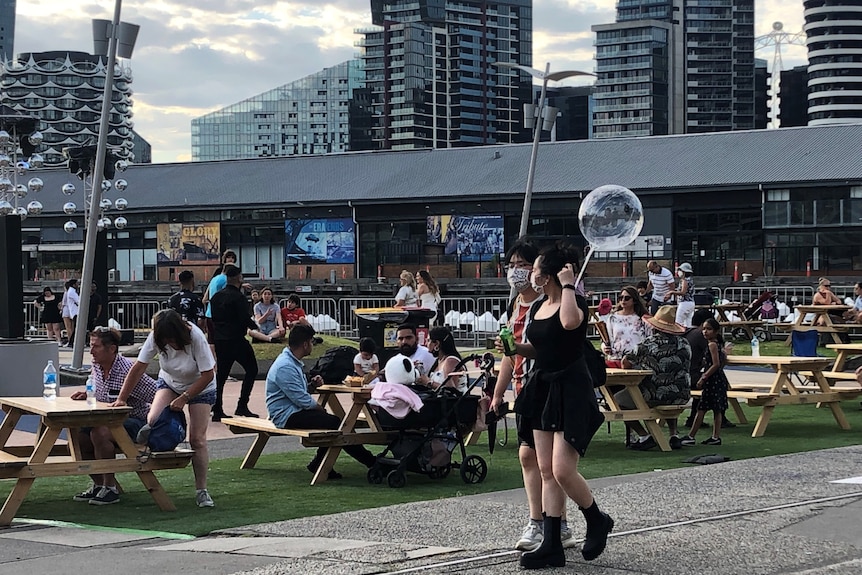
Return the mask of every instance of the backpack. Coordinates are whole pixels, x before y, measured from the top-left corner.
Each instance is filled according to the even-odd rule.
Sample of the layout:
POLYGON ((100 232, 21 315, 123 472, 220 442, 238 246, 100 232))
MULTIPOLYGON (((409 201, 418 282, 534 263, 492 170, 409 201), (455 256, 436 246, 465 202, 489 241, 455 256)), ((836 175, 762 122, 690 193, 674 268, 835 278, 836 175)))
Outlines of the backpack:
MULTIPOLYGON (((150 426, 144 426, 140 432, 144 432, 145 428, 149 427, 149 433, 146 437, 145 443, 151 451, 172 451, 185 439, 186 435, 187 423, 185 415, 183 411, 172 411, 169 406, 166 406, 154 423, 150 426)), ((145 434, 139 432, 139 438, 143 438, 145 434)))
POLYGON ((310 378, 315 376, 320 375, 325 383, 332 384, 341 383, 345 377, 352 375, 354 372, 354 367, 353 360, 359 349, 349 346, 339 346, 327 350, 316 362, 314 366, 310 369, 308 374, 310 378))
POLYGON ((584 344, 584 357, 593 382, 593 387, 596 388, 603 386, 607 381, 607 377, 605 357, 602 353, 593 346, 591 342, 587 339, 584 344))

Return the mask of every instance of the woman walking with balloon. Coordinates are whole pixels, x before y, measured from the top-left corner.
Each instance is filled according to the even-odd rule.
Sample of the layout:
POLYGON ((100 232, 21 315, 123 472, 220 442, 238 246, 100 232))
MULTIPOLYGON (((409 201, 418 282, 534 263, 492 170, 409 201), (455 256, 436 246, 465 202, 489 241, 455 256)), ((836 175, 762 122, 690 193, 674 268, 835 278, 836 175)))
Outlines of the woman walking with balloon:
POLYGON ((542 482, 543 542, 536 550, 521 554, 520 565, 528 569, 565 565, 566 560, 561 540, 561 521, 567 496, 577 503, 587 522, 586 538, 582 550, 583 557, 588 561, 597 558, 605 548, 607 537, 613 527, 613 520, 599 509, 585 480, 578 470, 578 464, 594 434, 604 421, 596 403, 592 382, 583 354, 589 310, 586 300, 575 292, 575 268, 578 262, 577 251, 561 245, 556 245, 543 250, 534 263, 531 281, 536 288, 542 288, 547 298, 531 312, 532 317, 526 332, 528 343, 516 343, 517 353, 535 360, 521 393, 516 400, 516 412, 520 415, 519 438, 535 448, 542 482))

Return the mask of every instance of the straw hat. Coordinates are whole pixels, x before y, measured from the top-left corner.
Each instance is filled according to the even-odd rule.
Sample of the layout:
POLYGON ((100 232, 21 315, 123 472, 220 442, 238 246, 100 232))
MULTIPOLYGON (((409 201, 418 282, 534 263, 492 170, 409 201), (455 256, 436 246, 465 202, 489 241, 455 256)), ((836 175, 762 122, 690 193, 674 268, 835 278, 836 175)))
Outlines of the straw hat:
POLYGON ((685 328, 675 322, 676 310, 676 306, 665 305, 659 308, 655 315, 650 317, 643 317, 649 323, 656 329, 663 332, 671 334, 681 334, 685 332, 685 328))

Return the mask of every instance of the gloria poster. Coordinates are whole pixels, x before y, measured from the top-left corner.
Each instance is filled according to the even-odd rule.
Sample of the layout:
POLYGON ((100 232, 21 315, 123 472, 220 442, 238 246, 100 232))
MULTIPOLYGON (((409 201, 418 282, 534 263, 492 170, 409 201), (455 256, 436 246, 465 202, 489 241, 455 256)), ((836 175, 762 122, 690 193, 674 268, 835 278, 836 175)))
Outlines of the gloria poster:
POLYGON ((218 262, 220 255, 220 224, 216 222, 184 224, 157 224, 157 265, 200 265, 218 262))
POLYGON ((285 221, 285 228, 286 246, 285 259, 287 264, 308 263, 355 263, 355 238, 353 221, 349 218, 333 218, 329 219, 291 219, 285 221))
POLYGON ((444 244, 444 255, 459 255, 462 261, 487 261, 493 256, 503 252, 503 216, 459 216, 444 215, 427 217, 427 243, 444 244))

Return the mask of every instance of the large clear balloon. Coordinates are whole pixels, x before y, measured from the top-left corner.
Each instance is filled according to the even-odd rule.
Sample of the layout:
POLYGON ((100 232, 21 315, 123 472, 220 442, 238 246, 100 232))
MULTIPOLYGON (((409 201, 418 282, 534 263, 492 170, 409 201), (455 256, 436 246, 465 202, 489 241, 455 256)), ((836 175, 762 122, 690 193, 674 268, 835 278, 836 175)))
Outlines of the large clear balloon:
POLYGON ((643 211, 640 199, 630 190, 620 185, 604 185, 593 190, 586 196, 581 204, 578 216, 581 231, 593 250, 600 251, 618 250, 632 243, 638 236, 643 226, 643 211))

